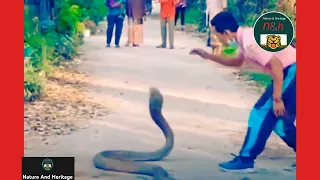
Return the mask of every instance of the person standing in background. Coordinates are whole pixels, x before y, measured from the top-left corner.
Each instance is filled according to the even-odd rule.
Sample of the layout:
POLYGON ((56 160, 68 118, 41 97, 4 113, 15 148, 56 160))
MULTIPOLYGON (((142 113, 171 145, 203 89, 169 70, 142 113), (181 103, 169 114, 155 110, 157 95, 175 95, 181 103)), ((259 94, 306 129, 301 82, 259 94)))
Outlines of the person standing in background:
POLYGON ((125 11, 124 6, 126 2, 126 0, 107 0, 106 3, 106 4, 108 7, 108 12, 107 19, 108 25, 106 33, 106 47, 110 47, 110 44, 112 39, 114 26, 115 26, 115 47, 118 48, 121 46, 119 45, 122 32, 124 17, 125 19, 125 11))
POLYGON ((161 2, 160 18, 161 30, 162 44, 156 47, 159 48, 166 48, 167 44, 167 23, 168 25, 169 37, 170 49, 174 49, 174 26, 176 5, 181 1, 179 0, 159 0, 160 4, 161 2))
POLYGON ((127 0, 126 9, 126 13, 128 17, 128 41, 126 45, 126 46, 130 46, 132 44, 133 47, 138 47, 143 41, 143 22, 145 18, 147 9, 146 0, 127 0))
POLYGON ((209 26, 208 36, 207 45, 208 47, 212 47, 213 48, 213 52, 211 53, 218 55, 221 53, 222 49, 222 45, 216 37, 214 29, 216 29, 215 28, 211 26, 210 21, 219 13, 227 10, 227 0, 206 0, 206 6, 207 6, 206 10, 206 14, 207 20, 206 25, 209 26))
POLYGON ((185 12, 187 4, 186 0, 181 0, 180 3, 179 2, 176 6, 175 22, 175 26, 176 26, 178 18, 179 18, 179 14, 181 19, 180 20, 182 26, 184 26, 185 22, 185 12))
POLYGON ((152 1, 154 0, 146 0, 147 11, 147 15, 150 15, 152 12, 153 6, 152 3, 153 5, 152 1))

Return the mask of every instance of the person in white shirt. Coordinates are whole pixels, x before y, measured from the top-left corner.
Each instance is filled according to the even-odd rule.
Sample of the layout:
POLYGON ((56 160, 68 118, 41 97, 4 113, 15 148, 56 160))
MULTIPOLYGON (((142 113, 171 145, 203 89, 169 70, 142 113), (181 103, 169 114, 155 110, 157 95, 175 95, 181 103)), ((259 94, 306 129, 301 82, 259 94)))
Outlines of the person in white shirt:
POLYGON ((207 45, 208 46, 213 48, 213 54, 217 54, 216 55, 220 54, 222 49, 222 45, 218 40, 215 35, 214 28, 212 28, 210 21, 219 13, 227 10, 227 0, 206 0, 206 19, 207 17, 206 25, 209 26, 208 36, 207 45))

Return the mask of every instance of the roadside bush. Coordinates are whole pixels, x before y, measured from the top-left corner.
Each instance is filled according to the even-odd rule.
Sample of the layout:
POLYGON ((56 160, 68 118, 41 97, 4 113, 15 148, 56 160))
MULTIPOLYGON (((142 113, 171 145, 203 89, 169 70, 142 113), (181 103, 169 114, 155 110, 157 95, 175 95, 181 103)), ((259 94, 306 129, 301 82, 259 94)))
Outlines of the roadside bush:
POLYGON ((107 11, 104 4, 104 0, 77 0, 55 0, 55 16, 53 21, 45 21, 39 22, 38 17, 34 15, 35 7, 29 8, 25 4, 24 33, 24 60, 25 64, 24 69, 24 101, 33 101, 40 97, 41 89, 45 83, 46 77, 50 76, 50 72, 54 70, 54 66, 60 65, 61 62, 65 60, 71 60, 77 53, 77 47, 83 43, 82 32, 87 28, 85 22, 90 21, 96 24, 104 18, 107 11), (33 11, 28 13, 28 9, 33 11))
MULTIPOLYGON (((281 12, 285 12, 283 13, 285 14, 290 18, 293 23, 294 27, 295 30, 296 28, 296 0, 277 0, 277 10, 281 12)), ((294 36, 293 43, 295 46, 296 40, 295 35, 294 36)))
POLYGON ((65 33, 69 35, 70 36, 72 36, 78 32, 77 25, 80 21, 81 15, 81 11, 79 6, 78 5, 64 4, 61 8, 59 13, 58 13, 56 21, 57 27, 58 32, 65 33))
POLYGON ((239 23, 240 24, 244 26, 248 26, 252 27, 259 16, 266 12, 274 10, 276 10, 276 1, 278 0, 257 0, 259 1, 253 0, 236 0, 232 3, 228 3, 229 7, 228 8, 229 11, 233 13, 239 23))
POLYGON ((198 27, 198 31, 201 32, 206 30, 207 29, 206 24, 206 16, 205 12, 206 8, 206 0, 191 0, 186 2, 188 2, 188 5, 186 11, 185 20, 187 24, 196 24, 198 27))
POLYGON ((103 20, 107 13, 107 8, 105 5, 105 0, 71 0, 72 4, 77 5, 80 7, 81 7, 82 15, 82 21, 90 19, 91 20, 96 24, 103 20))
POLYGON ((252 80, 256 82, 258 86, 263 87, 264 87, 268 86, 271 82, 272 78, 271 75, 263 73, 251 72, 243 71, 245 72, 241 72, 241 74, 246 76, 249 79, 247 80, 252 80))
POLYGON ((26 62, 24 66, 24 100, 27 101, 32 101, 38 98, 39 98, 40 93, 41 91, 41 87, 43 83, 44 82, 42 77, 37 73, 36 72, 33 66, 28 62, 26 62))

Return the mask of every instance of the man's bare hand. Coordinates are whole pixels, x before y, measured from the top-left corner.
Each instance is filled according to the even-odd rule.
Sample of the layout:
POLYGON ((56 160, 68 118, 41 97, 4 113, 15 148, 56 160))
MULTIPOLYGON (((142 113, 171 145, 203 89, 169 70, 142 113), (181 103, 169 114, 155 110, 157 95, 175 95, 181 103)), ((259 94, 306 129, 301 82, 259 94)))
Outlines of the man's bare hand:
POLYGON ((114 3, 114 4, 110 6, 112 7, 120 7, 124 6, 120 3, 114 3))
POLYGON ((285 115, 285 107, 283 101, 279 101, 281 102, 274 102, 273 105, 273 111, 276 117, 277 117, 285 115))
POLYGON ((189 54, 192 55, 198 55, 203 58, 206 59, 208 59, 210 55, 210 54, 205 51, 206 50, 200 49, 194 49, 192 50, 191 50, 189 54))
POLYGON ((181 3, 181 0, 174 0, 174 4, 176 5, 181 3))

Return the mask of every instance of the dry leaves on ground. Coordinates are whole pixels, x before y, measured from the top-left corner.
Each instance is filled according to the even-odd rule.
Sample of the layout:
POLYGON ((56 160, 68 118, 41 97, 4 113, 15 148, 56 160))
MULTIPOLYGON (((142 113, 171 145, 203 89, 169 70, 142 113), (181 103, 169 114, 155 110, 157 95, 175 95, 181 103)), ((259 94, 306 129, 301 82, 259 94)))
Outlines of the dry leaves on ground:
POLYGON ((45 85, 43 92, 42 92, 40 100, 30 103, 25 103, 24 109, 25 117, 24 122, 25 132, 25 136, 37 136, 44 140, 45 140, 47 136, 54 135, 62 135, 69 134, 76 129, 85 127, 89 119, 102 117, 108 114, 106 106, 101 102, 96 99, 88 97, 83 90, 86 83, 86 76, 84 73, 74 70, 69 65, 57 68, 49 78, 45 85))

